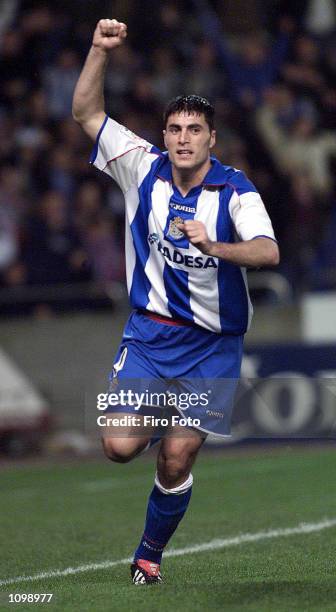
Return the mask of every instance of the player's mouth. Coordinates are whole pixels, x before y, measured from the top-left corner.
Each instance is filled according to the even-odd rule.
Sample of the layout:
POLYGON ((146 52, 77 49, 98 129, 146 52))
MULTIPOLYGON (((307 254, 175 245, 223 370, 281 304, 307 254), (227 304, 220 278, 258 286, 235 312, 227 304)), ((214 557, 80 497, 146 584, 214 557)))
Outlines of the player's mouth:
POLYGON ((185 149, 179 149, 181 150, 177 150, 177 154, 180 159, 188 159, 192 156, 193 152, 191 150, 185 149))

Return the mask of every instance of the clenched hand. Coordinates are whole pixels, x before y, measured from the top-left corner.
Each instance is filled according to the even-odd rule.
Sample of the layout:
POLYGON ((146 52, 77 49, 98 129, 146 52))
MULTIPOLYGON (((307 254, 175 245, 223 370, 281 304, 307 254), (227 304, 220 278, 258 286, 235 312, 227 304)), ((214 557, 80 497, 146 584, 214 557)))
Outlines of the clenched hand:
POLYGON ((212 244, 208 236, 207 231, 205 226, 202 222, 193 220, 187 220, 183 223, 176 224, 177 228, 184 233, 184 234, 192 244, 196 246, 199 250, 205 254, 208 254, 211 244, 212 244))
POLYGON ((127 35, 127 26, 125 23, 119 22, 115 19, 101 19, 97 24, 94 34, 92 42, 93 46, 105 51, 109 51, 114 48, 122 44, 127 35))

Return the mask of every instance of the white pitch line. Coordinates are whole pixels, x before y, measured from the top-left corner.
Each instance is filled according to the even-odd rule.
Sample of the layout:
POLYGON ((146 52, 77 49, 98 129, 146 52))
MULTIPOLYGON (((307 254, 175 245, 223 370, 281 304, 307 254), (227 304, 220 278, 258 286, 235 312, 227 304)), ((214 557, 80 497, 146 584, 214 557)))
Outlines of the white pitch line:
MULTIPOLYGON (((171 549, 164 553, 165 558, 216 550, 251 542, 255 542, 275 538, 296 535, 308 534, 321 531, 329 528, 336 527, 336 519, 326 519, 316 523, 301 523, 295 527, 282 528, 252 533, 247 533, 224 539, 215 539, 205 543, 178 549, 171 549)), ((76 567, 69 567, 63 570, 48 571, 28 576, 21 576, 0 580, 0 586, 4 586, 22 582, 29 582, 72 575, 92 571, 107 569, 120 565, 128 564, 132 562, 132 558, 125 558, 119 560, 96 563, 92 563, 76 567)))

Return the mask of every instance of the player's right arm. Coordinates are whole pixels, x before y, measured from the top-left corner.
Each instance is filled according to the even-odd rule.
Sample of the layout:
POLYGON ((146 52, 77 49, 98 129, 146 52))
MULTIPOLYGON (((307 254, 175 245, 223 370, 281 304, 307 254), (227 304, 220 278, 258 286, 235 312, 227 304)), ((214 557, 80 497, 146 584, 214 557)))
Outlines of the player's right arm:
POLYGON ((114 19, 102 19, 98 23, 94 33, 92 45, 83 68, 75 89, 73 100, 73 117, 82 127, 89 137, 95 140, 105 118, 104 87, 105 72, 110 52, 115 48, 122 44, 127 35, 127 25, 114 19))
POLYGON ((92 45, 74 92, 73 105, 73 115, 75 119, 95 142, 90 161, 95 167, 104 172, 117 182, 117 183, 125 194, 133 185, 139 185, 148 172, 151 164, 157 157, 159 152, 154 153, 155 147, 106 115, 104 101, 104 77, 109 54, 115 48, 122 44, 127 34, 126 24, 114 20, 104 19, 98 22, 93 38, 92 45))

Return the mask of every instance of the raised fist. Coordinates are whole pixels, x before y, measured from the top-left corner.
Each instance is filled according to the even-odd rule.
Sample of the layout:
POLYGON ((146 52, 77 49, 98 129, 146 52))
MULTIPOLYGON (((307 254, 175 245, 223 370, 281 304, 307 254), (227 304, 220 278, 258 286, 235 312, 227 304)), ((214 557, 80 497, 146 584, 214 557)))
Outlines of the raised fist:
POLYGON ((127 35, 127 27, 125 23, 119 22, 114 19, 101 19, 98 23, 94 33, 93 40, 93 46, 97 47, 106 51, 108 51, 122 44, 127 35))

